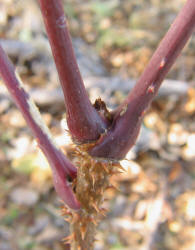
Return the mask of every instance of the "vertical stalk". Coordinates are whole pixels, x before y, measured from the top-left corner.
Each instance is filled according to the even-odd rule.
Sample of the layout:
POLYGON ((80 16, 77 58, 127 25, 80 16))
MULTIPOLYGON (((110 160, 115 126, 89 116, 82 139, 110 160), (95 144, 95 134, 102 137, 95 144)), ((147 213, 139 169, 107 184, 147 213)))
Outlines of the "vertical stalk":
POLYGON ((167 33, 154 54, 140 78, 133 89, 129 94, 123 104, 122 103, 114 113, 114 121, 112 127, 105 136, 100 139, 98 144, 92 149, 91 154, 92 156, 109 158, 114 159, 120 159, 124 157, 130 148, 132 146, 133 146, 138 135, 144 113, 149 106, 156 94, 163 80, 190 37, 195 27, 195 0, 188 0, 167 33))
POLYGON ((0 74, 7 88, 16 104, 22 113, 28 125, 31 129, 37 141, 39 146, 45 155, 49 162, 52 169, 53 175, 54 185, 57 192, 64 202, 68 204, 72 209, 78 209, 79 205, 75 198, 73 193, 66 180, 67 175, 75 179, 77 171, 75 167, 56 146, 53 141, 52 137, 47 126, 44 123, 37 108, 28 94, 25 90, 22 83, 19 78, 15 71, 14 67, 3 50, 0 45, 0 74))
POLYGON ((71 40, 68 29, 67 24, 66 18, 64 14, 62 2, 61 0, 39 0, 40 5, 47 33, 49 39, 59 76, 65 99, 65 103, 67 111, 67 122, 71 133, 74 140, 78 142, 82 143, 98 139, 99 135, 104 132, 106 126, 105 123, 93 106, 91 104, 84 86, 82 78, 78 67, 73 49, 71 40))
POLYGON ((80 202, 82 209, 75 213, 71 213, 65 209, 63 212, 66 216, 71 225, 70 229, 72 234, 65 239, 65 243, 71 243, 71 250, 94 250, 94 245, 96 228, 101 217, 105 216, 106 210, 102 207, 103 199, 103 195, 108 187, 109 188, 113 185, 109 180, 110 176, 120 170, 120 166, 114 163, 108 161, 100 162, 102 161, 97 161, 87 153, 88 147, 92 146, 88 144, 86 145, 80 145, 76 147, 75 152, 76 157, 79 164, 77 175, 76 186, 75 191, 77 199, 80 202))

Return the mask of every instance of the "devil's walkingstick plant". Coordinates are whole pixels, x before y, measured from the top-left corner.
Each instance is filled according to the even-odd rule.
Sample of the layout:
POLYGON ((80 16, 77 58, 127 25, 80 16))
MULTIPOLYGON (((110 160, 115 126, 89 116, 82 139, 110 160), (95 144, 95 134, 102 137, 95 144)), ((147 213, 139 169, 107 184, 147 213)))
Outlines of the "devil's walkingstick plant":
POLYGON ((163 80, 191 35, 195 26, 195 0, 188 0, 160 44, 137 83, 124 102, 115 110, 109 113, 103 101, 98 99, 93 106, 89 100, 88 96, 83 83, 75 57, 61 0, 39 0, 40 6, 61 84, 66 105, 67 121, 70 133, 75 144, 75 149, 77 160, 77 166, 74 166, 56 146, 48 129, 44 124, 38 111, 30 97, 26 92, 12 64, 0 46, 0 75, 7 87, 13 99, 22 113, 28 125, 31 129, 37 141, 39 146, 47 158, 51 166, 53 177, 54 186, 59 196, 64 202, 63 213, 70 222, 72 234, 64 241, 71 244, 71 249, 77 249, 86 250, 93 249, 93 245, 96 227, 101 215, 105 212, 102 207, 103 193, 110 186, 109 177, 117 171, 120 167, 119 160, 123 159, 128 151, 134 144, 138 135, 145 111, 149 106, 156 94, 163 80), (72 185, 66 180, 72 178, 72 185))

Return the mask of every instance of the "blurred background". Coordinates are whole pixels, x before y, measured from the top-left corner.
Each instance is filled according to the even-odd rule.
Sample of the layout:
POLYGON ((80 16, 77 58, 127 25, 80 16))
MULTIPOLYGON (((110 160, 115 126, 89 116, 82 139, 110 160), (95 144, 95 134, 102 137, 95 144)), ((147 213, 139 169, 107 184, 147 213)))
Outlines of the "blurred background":
MULTIPOLYGON (((164 82, 158 96, 153 102, 144 119, 141 133, 137 144, 127 155, 127 159, 120 162, 127 172, 114 176, 112 181, 117 185, 120 191, 110 189, 105 195, 106 201, 104 205, 109 211, 105 219, 100 223, 97 234, 96 250, 114 249, 123 250, 129 249, 136 250, 172 250, 176 249, 185 250, 195 249, 195 128, 195 36, 193 36, 164 82)), ((122 0, 96 1, 66 0, 63 5, 69 21, 69 25, 77 58, 90 97, 93 103, 97 97, 101 97, 111 109, 116 107, 125 97, 143 70, 159 42, 185 2, 184 0, 122 0)), ((50 169, 44 157, 37 147, 35 142, 22 116, 13 103, 1 79, 0 81, 0 250, 50 250, 70 249, 62 244, 61 239, 69 233, 68 224, 60 215, 60 202, 53 188, 50 169)), ((66 126, 64 101, 37 2, 36 0, 0 0, 0 43, 15 65, 26 87, 38 106, 46 123, 55 137, 56 143, 68 153, 72 142, 70 138, 65 132, 66 126)))

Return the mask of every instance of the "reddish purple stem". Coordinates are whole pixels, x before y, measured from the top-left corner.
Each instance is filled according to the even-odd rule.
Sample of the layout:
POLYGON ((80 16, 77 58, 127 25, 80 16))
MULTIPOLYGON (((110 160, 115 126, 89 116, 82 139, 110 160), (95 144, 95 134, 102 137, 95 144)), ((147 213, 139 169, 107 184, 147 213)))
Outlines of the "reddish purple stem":
POLYGON ((129 94, 123 104, 119 106, 117 110, 114 113, 114 120, 112 128, 108 132, 91 151, 92 156, 114 159, 122 159, 134 144, 140 129, 143 116, 157 92, 163 80, 193 32, 195 25, 195 0, 188 0, 160 44, 134 88, 129 94))
POLYGON ((34 107, 31 100, 29 96, 22 86, 20 81, 16 75, 14 67, 3 50, 0 45, 0 74, 10 93, 13 99, 18 107, 22 113, 28 125, 31 129, 34 135, 37 140, 39 146, 45 155, 48 160, 50 164, 52 169, 55 189, 60 196, 70 207, 74 209, 78 209, 79 205, 74 196, 71 189, 68 185, 66 179, 67 176, 70 176, 75 179, 77 170, 75 167, 55 145, 52 141, 45 125, 40 123, 39 116, 40 115, 34 107))
POLYGON ((104 132, 106 127, 105 123, 93 106, 91 104, 84 86, 82 78, 80 74, 73 49, 71 40, 67 26, 66 18, 64 14, 62 2, 61 0, 39 0, 41 10, 52 50, 55 62, 64 94, 67 114, 67 122, 72 136, 75 141, 82 143, 98 139, 100 134, 104 132))

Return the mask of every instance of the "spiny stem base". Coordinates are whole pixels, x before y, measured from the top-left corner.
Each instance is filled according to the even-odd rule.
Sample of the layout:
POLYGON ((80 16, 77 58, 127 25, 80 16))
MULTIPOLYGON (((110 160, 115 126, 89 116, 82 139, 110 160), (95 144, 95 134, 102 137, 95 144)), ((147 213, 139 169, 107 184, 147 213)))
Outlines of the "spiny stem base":
POLYGON ((78 167, 77 178, 75 179, 75 183, 73 183, 74 188, 77 199, 81 205, 81 209, 77 212, 68 210, 67 208, 63 208, 62 212, 67 218, 71 225, 71 235, 65 239, 66 244, 71 242, 71 249, 74 250, 78 249, 83 250, 92 250, 95 238, 95 234, 96 228, 101 217, 105 216, 105 210, 102 206, 103 200, 103 195, 110 186, 109 177, 118 170, 120 169, 120 165, 110 161, 99 161, 91 157, 87 152, 89 148, 93 146, 92 144, 81 145, 76 147, 76 155, 78 163, 78 167))

